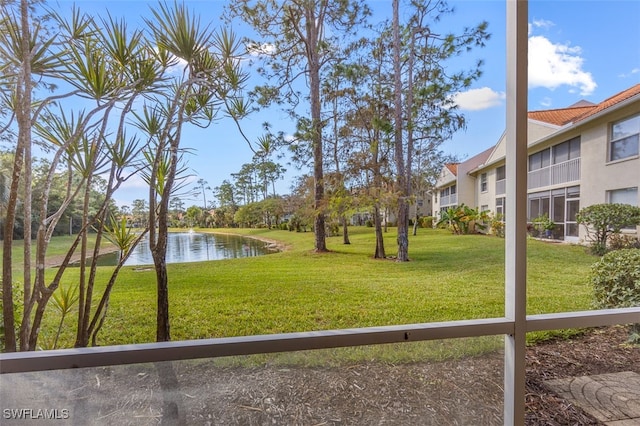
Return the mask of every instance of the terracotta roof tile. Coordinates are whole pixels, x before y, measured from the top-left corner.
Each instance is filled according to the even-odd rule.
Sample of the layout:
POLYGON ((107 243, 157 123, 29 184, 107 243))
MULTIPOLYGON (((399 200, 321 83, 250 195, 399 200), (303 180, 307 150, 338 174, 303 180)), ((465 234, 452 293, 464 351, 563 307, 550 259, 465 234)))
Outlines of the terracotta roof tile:
POLYGON ((444 165, 450 170, 453 175, 457 176, 457 171, 458 163, 452 163, 444 165))
POLYGON ((577 122, 585 119, 606 109, 611 107, 632 97, 640 94, 640 84, 636 84, 630 88, 623 91, 605 100, 589 111, 575 120, 577 122))
POLYGON ((584 115, 598 106, 594 105, 590 106, 573 107, 558 109, 535 111, 528 112, 528 118, 531 119, 556 125, 561 126, 571 122, 577 118, 584 115))
POLYGON ((640 94, 640 84, 636 84, 630 88, 623 91, 605 100, 598 104, 590 104, 586 102, 579 102, 573 106, 568 108, 547 110, 535 111, 530 111, 528 114, 529 119, 540 121, 560 126, 563 126, 570 123, 576 123, 634 96, 640 94))

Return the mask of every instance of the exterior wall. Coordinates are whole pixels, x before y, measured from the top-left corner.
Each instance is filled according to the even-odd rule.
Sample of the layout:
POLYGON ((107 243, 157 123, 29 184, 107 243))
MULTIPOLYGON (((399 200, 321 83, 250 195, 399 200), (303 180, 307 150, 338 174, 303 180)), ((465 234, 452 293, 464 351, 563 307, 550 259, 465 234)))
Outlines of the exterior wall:
MULTIPOLYGON (((613 162, 608 161, 609 134, 612 123, 639 113, 639 108, 636 104, 635 108, 627 108, 600 120, 592 126, 582 132, 581 195, 581 207, 608 202, 607 191, 632 187, 640 187, 640 157, 636 156, 613 162)), ((581 226, 580 233, 581 240, 586 237, 585 230, 581 226)), ((640 207, 640 192, 635 204, 640 207)))
POLYGON ((458 205, 464 204, 469 207, 473 208, 477 207, 475 203, 476 177, 469 174, 470 170, 467 168, 466 163, 461 163, 458 167, 457 192, 458 196, 458 205))
POLYGON ((557 132, 560 128, 557 126, 533 120, 529 120, 528 123, 527 135, 528 139, 528 144, 530 145, 534 144, 539 140, 550 135, 555 132, 557 132))
POLYGON ((433 192, 431 206, 432 204, 432 211, 433 216, 438 220, 440 216, 439 214, 441 206, 442 206, 440 194, 440 189, 450 186, 457 183, 457 176, 452 173, 447 167, 444 167, 441 173, 439 178, 436 183, 436 188, 433 192))
POLYGON ((488 208, 491 212, 495 212, 495 203, 498 196, 496 191, 497 177, 497 168, 502 165, 504 165, 504 162, 500 163, 496 163, 489 168, 485 169, 477 174, 477 180, 476 191, 477 196, 476 205, 480 208, 483 206, 488 206, 488 208), (487 191, 483 192, 480 189, 481 173, 487 173, 487 191))

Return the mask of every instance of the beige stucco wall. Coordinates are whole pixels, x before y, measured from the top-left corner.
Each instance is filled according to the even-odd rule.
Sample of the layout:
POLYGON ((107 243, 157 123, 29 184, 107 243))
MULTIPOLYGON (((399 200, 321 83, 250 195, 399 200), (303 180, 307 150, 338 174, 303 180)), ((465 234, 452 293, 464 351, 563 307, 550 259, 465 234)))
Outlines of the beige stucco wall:
POLYGON ((475 190, 476 178, 468 174, 470 170, 465 168, 465 163, 461 163, 458 167, 458 179, 457 183, 458 205, 464 204, 469 207, 474 208, 476 207, 475 202, 475 196, 476 188, 475 190))
POLYGON ((496 187, 496 168, 505 163, 504 162, 494 164, 491 169, 486 169, 481 173, 487 173, 487 192, 480 192, 480 174, 477 175, 476 184, 476 204, 478 208, 486 204, 491 212, 495 213, 496 187))
MULTIPOLYGON (((610 126, 614 122, 640 113, 640 107, 636 105, 617 112, 594 122, 581 132, 581 182, 580 207, 582 208, 590 205, 608 202, 607 197, 607 191, 632 187, 640 187, 640 157, 637 156, 614 162, 608 162, 608 146, 610 126)), ((585 232, 582 226, 580 232, 580 238, 585 238, 585 232)), ((635 205, 640 206, 640 195, 635 205)))
POLYGON ((530 146, 536 144, 536 142, 543 138, 548 136, 558 131, 560 127, 545 123, 533 120, 528 120, 528 126, 527 130, 528 144, 530 146))

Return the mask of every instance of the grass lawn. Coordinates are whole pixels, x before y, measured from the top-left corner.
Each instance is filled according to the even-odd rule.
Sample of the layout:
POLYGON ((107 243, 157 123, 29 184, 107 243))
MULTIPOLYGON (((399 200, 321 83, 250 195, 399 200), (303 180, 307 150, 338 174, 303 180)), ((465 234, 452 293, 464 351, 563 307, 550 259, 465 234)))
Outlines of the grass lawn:
MULTIPOLYGON (((374 250, 374 234, 371 228, 351 227, 351 245, 341 245, 341 237, 328 238, 328 246, 332 253, 316 254, 312 252, 313 234, 270 230, 219 230, 281 241, 290 247, 286 251, 259 257, 169 265, 171 327, 173 340, 317 330, 495 317, 504 316, 504 239, 477 235, 455 236, 444 230, 419 229, 419 235, 410 237, 410 262, 400 263, 389 260, 374 260, 371 256, 374 250)), ((589 267, 597 259, 585 253, 584 247, 530 240, 528 244, 528 310, 530 314, 590 309, 591 290, 587 282, 589 267)), ((137 267, 124 267, 112 294, 109 313, 98 340, 101 345, 152 342, 155 338, 155 272, 137 267)), ((67 318, 62 344, 69 346, 73 343, 75 316, 67 318)), ((59 318, 54 310, 49 309, 43 333, 51 336, 59 318)), ((388 254, 395 254, 395 229, 390 229, 385 241, 388 254)), ((64 279, 67 285, 77 282, 78 269, 68 269, 64 279)), ((99 280, 106 281, 111 267, 100 267, 99 280)))
MULTIPOLYGON (((50 258, 63 258, 77 236, 73 236, 62 236, 52 237, 47 250, 47 256, 50 258)), ((22 260, 24 259, 23 250, 23 240, 13 240, 12 251, 13 264, 12 271, 15 281, 22 281, 22 260)), ((104 237, 101 242, 101 249, 113 249, 114 245, 106 239, 104 237)), ((95 234, 89 234, 88 241, 88 247, 92 252, 95 242, 95 234)), ((36 249, 36 242, 33 240, 31 258, 32 258, 32 266, 34 266, 33 261, 35 261, 36 249)), ((80 253, 80 246, 76 250, 76 255, 80 253)), ((0 244, 0 254, 3 253, 3 248, 0 244)))

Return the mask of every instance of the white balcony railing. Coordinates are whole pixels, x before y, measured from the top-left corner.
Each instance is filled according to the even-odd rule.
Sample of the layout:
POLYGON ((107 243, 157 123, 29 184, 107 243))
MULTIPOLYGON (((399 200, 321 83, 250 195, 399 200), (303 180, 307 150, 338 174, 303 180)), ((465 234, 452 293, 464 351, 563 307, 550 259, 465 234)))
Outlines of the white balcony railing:
POLYGON ((571 160, 532 171, 528 172, 528 189, 532 189, 577 181, 580 179, 580 158, 576 158, 571 160))
POLYGON ((441 197, 440 206, 458 205, 457 204, 457 194, 452 194, 450 195, 441 197))

